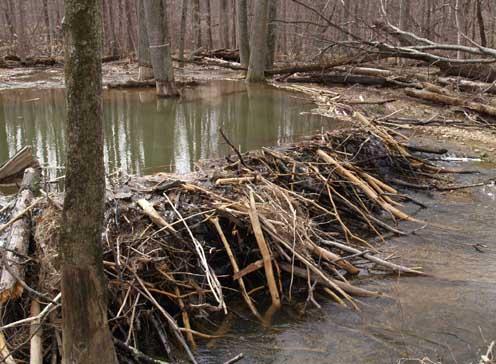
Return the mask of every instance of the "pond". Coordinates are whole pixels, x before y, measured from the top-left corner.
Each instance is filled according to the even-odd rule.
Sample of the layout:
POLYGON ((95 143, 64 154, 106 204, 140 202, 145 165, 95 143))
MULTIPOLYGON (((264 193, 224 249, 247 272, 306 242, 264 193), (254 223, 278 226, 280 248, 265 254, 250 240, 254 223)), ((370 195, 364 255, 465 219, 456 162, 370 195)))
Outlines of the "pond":
MULTIPOLYGON (((258 85, 250 86, 243 82, 229 81, 212 81, 207 84, 185 89, 182 98, 177 100, 157 99, 152 89, 138 90, 108 90, 104 92, 103 99, 104 106, 105 160, 108 172, 118 169, 134 174, 149 174, 160 171, 182 173, 192 171, 197 160, 221 157, 232 152, 219 133, 221 127, 232 143, 242 151, 252 150, 262 146, 277 145, 334 126, 331 120, 303 113, 311 110, 315 106, 297 94, 285 92, 272 87, 258 85)), ((56 175, 64 165, 65 142, 65 110, 64 91, 60 89, 33 90, 29 89, 13 89, 0 92, 0 162, 11 156, 24 145, 31 145, 43 166, 47 167, 50 175, 56 175)))
MULTIPOLYGON (((394 253, 402 259, 394 261, 413 267, 422 266, 432 277, 369 276, 364 278, 361 287, 384 292, 388 297, 359 300, 361 312, 354 311, 330 302, 327 296, 316 297, 322 306, 322 311, 307 305, 306 315, 301 314, 301 305, 287 307, 275 316, 272 328, 262 328, 247 312, 239 311, 231 316, 230 329, 225 338, 214 341, 202 349, 202 363, 220 363, 242 352, 245 356, 243 363, 308 363, 427 364, 440 363, 477 364, 491 341, 496 340, 496 225, 493 220, 496 206, 496 189, 495 184, 473 190, 463 190, 452 193, 416 194, 415 198, 429 207, 417 212, 416 217, 424 221, 434 222, 437 226, 427 226, 408 236, 393 239, 381 248, 386 255, 394 253), (432 361, 420 361, 428 356, 432 361)), ((470 183, 471 179, 486 180, 495 177, 494 165, 486 166, 475 164, 463 166, 468 169, 479 168, 482 175, 463 177, 460 183, 470 183)), ((407 231, 418 229, 418 225, 401 225, 407 231)))

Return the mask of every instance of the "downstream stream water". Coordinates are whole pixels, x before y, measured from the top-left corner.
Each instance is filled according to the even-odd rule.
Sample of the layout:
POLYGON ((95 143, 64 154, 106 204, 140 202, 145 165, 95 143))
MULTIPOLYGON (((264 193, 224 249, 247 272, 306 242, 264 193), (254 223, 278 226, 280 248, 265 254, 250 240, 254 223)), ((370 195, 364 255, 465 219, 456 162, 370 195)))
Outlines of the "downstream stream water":
MULTIPOLYGON (((308 309, 301 315, 301 306, 288 306, 275 315, 272 328, 263 328, 244 311, 235 311, 226 324, 230 329, 224 338, 213 341, 198 350, 201 363, 220 363, 242 352, 245 356, 244 363, 418 363, 424 357, 445 363, 477 363, 481 353, 496 336, 496 226, 493 219, 496 206, 496 187, 487 187, 450 193, 418 194, 417 198, 430 206, 415 213, 418 219, 437 223, 408 236, 389 241, 383 249, 399 254, 401 263, 411 266, 422 266, 432 277, 364 277, 361 283, 364 287, 383 291, 388 297, 360 300, 360 312, 345 309, 320 296, 322 310, 308 309)), ((199 159, 220 157, 230 152, 218 131, 221 126, 233 142, 243 151, 266 145, 274 145, 325 129, 336 127, 335 122, 301 113, 312 110, 312 104, 296 95, 265 87, 249 87, 240 82, 214 82, 207 85, 187 90, 181 100, 157 100, 152 90, 138 91, 105 91, 104 97, 105 156, 108 172, 120 167, 130 173, 146 174, 158 171, 189 172, 199 159)), ((64 94, 62 89, 38 90, 17 90, 0 91, 0 162, 24 145, 31 144, 40 160, 52 176, 63 174, 64 138, 64 94)), ((494 166, 466 163, 464 167, 481 169, 482 178, 494 177, 494 166)), ((404 225, 405 230, 419 227, 404 225)), ((470 177, 462 177, 464 183, 469 181, 470 177)))
MULTIPOLYGON (((496 337, 496 228, 494 213, 496 206, 496 186, 490 184, 486 187, 449 193, 417 194, 416 198, 429 207, 416 213, 417 218, 440 226, 427 226, 413 234, 388 241, 381 249, 398 255, 402 264, 414 267, 420 266, 433 277, 371 276, 362 280, 362 287, 383 291, 388 297, 360 300, 360 312, 347 309, 330 302, 326 297, 320 297, 321 310, 314 308, 307 310, 305 315, 301 315, 300 307, 287 307, 274 317, 274 326, 264 329, 244 312, 233 317, 232 329, 225 339, 218 340, 203 349, 203 363, 217 363, 243 352, 246 358, 245 363, 333 363, 352 364, 359 363, 376 364, 421 363, 420 359, 429 357, 434 363, 479 364, 481 354, 496 337)), ((462 177, 460 183, 469 183, 471 179, 483 180, 495 176, 494 165, 466 164, 462 167, 480 169, 481 174, 462 177)), ((401 225, 406 231, 417 229, 418 225, 401 225)))

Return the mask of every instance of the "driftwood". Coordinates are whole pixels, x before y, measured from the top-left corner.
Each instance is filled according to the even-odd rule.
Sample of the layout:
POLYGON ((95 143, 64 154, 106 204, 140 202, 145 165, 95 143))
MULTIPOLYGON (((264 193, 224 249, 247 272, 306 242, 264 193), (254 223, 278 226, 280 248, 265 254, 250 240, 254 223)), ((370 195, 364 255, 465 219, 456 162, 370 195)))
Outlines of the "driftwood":
POLYGON ((408 88, 404 91, 409 96, 436 103, 454 106, 462 107, 479 113, 488 115, 496 117, 496 107, 495 107, 480 103, 466 100, 464 98, 452 96, 422 89, 420 90, 408 88))
POLYGON ((0 167, 0 184, 10 182, 21 177, 24 170, 29 167, 38 167, 38 161, 33 157, 32 150, 31 146, 25 146, 12 157, 2 165, 0 167))
MULTIPOLYGON (((19 57, 15 55, 8 55, 0 59, 0 68, 6 68, 29 67, 43 67, 58 66, 63 65, 64 61, 64 57, 27 57, 24 61, 19 57)), ((112 62, 121 59, 116 56, 103 56, 102 59, 102 63, 112 62)))
POLYGON ((220 48, 222 49, 208 50, 204 50, 197 53, 198 56, 221 59, 227 61, 240 63, 240 56, 239 49, 230 49, 220 48))
POLYGON ((24 279, 24 273, 25 266, 22 262, 27 254, 31 232, 31 218, 24 213, 32 203, 34 196, 34 192, 38 177, 37 170, 28 167, 25 171, 21 186, 13 212, 14 217, 21 215, 12 225, 10 235, 2 257, 3 268, 0 280, 0 302, 3 303, 10 299, 14 299, 20 297, 24 288, 20 280, 24 279))

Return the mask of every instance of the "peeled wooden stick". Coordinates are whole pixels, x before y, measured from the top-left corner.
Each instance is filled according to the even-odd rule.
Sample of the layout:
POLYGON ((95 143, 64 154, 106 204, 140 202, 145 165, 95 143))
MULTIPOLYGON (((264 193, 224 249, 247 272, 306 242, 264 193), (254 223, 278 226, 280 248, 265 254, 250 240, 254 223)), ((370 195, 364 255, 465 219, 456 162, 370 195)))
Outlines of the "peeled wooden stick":
POLYGON ((422 275, 427 275, 426 273, 416 270, 405 267, 386 261, 368 253, 363 253, 359 250, 344 244, 338 242, 327 240, 323 241, 323 243, 334 246, 342 250, 355 254, 361 254, 361 256, 368 260, 397 272, 409 273, 413 274, 422 275))
MULTIPOLYGON (((43 362, 42 332, 40 322, 40 317, 31 322, 30 329, 31 340, 30 343, 30 364, 42 364, 43 362)), ((37 300, 33 300, 31 303, 31 317, 37 317, 40 313, 40 306, 37 300)))
POLYGON ((188 313, 185 309, 185 306, 183 301, 181 297, 181 294, 179 289, 176 285, 175 290, 175 292, 178 298, 179 307, 181 311, 182 318, 184 326, 188 331, 186 331, 186 337, 190 344, 192 349, 195 350, 197 346, 192 333, 191 332, 191 326, 188 313))
POLYGON ((249 214, 256 240, 262 256, 263 257, 265 273, 273 305, 280 307, 281 303, 272 265, 270 252, 262 231, 257 211, 253 192, 250 190, 250 205, 249 214))
MULTIPOLYGON (((222 241, 232 265, 234 274, 236 274, 240 272, 238 264, 229 244, 221 227, 219 221, 217 217, 210 219, 210 220, 215 227, 222 241)), ((252 301, 246 290, 243 278, 239 277, 238 281, 241 291, 242 295, 248 306, 252 312, 259 320, 263 321, 262 317, 259 313, 252 301)))
POLYGON ((2 363, 9 364, 16 364, 16 360, 12 357, 10 352, 7 346, 7 343, 4 336, 3 331, 0 331, 0 360, 2 363))
POLYGON ((172 226, 165 221, 155 209, 152 204, 145 199, 141 199, 137 201, 138 205, 142 208, 145 214, 150 218, 152 222, 161 227, 164 227, 174 232, 176 231, 172 226))
POLYGON ((349 262, 345 260, 340 256, 323 248, 318 246, 312 242, 308 242, 310 248, 312 249, 313 253, 321 257, 327 261, 335 264, 349 273, 354 275, 359 273, 361 271, 349 262))
POLYGON ((361 189, 369 198, 377 203, 385 210, 389 212, 394 216, 402 220, 418 222, 417 220, 393 206, 381 198, 378 193, 359 177, 350 171, 345 168, 337 161, 322 150, 318 150, 317 153, 324 161, 334 166, 337 173, 351 182, 361 189))

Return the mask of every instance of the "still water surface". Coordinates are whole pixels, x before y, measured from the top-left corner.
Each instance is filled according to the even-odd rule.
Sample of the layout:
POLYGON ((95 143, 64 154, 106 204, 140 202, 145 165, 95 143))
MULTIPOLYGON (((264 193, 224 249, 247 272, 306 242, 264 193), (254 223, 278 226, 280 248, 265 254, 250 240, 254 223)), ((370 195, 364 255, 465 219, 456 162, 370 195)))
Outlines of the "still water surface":
MULTIPOLYGON (((153 90, 109 90, 104 92, 105 159, 108 172, 120 168, 130 173, 147 174, 159 171, 182 173, 193 170, 195 161, 219 157, 231 153, 218 131, 221 127, 233 143, 243 151, 255 149, 265 145, 275 145, 332 127, 330 120, 301 113, 312 110, 313 105, 299 95, 285 92, 266 86, 247 86, 244 82, 226 81, 214 81, 202 86, 186 89, 181 100, 157 100, 153 90)), ((37 90, 18 89, 0 92, 0 162, 5 160, 26 144, 32 145, 41 163, 50 169, 52 176, 64 163, 65 139, 65 110, 64 91, 60 89, 37 90)))

